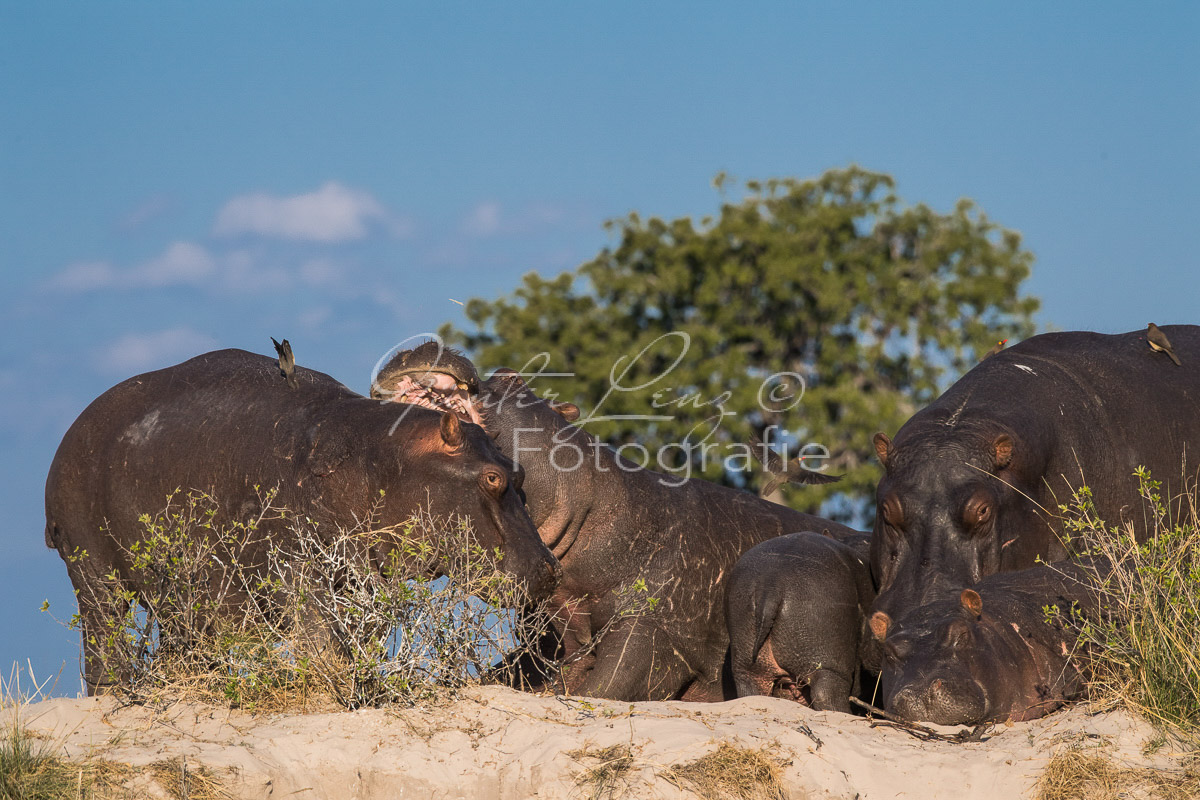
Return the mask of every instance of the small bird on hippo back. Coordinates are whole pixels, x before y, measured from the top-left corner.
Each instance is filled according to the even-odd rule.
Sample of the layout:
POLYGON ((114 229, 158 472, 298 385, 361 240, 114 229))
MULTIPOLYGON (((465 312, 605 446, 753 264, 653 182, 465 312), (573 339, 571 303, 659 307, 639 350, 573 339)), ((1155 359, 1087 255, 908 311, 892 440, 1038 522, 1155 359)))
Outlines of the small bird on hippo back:
POLYGON ((1159 329, 1154 322, 1150 322, 1147 328, 1147 341, 1152 351, 1159 352, 1165 352, 1177 366, 1181 366, 1181 362, 1175 354, 1171 343, 1164 332, 1159 329))
POLYGON ((295 366, 295 361, 292 349, 290 343, 286 338, 281 342, 277 341, 272 337, 270 337, 277 353, 280 373, 285 379, 289 387, 293 389, 298 388, 298 379, 294 376, 295 366))
POLYGON ((1000 340, 981 357, 980 361, 984 360, 1001 352, 1009 340, 1006 338, 1001 340, 1000 340))

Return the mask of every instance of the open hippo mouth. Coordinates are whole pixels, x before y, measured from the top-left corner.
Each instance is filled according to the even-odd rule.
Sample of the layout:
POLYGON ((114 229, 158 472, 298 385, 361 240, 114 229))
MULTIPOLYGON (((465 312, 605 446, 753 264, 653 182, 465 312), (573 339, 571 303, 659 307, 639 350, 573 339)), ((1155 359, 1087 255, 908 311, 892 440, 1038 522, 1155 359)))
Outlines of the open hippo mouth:
POLYGON ((401 402, 420 406, 436 411, 454 414, 463 421, 482 425, 482 419, 470 399, 465 397, 460 393, 449 394, 432 385, 428 385, 423 381, 410 379, 406 375, 398 384, 392 398, 393 402, 401 402))

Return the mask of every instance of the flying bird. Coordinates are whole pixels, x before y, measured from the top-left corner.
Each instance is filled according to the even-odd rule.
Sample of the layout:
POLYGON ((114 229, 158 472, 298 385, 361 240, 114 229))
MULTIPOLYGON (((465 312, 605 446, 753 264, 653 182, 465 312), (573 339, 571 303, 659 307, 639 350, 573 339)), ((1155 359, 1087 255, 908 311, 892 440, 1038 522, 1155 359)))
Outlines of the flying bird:
POLYGON ((1177 366, 1181 366, 1181 362, 1174 353, 1171 343, 1165 334, 1152 321, 1147 328, 1147 339, 1150 347, 1153 351, 1160 352, 1165 352, 1177 366))
POLYGON ((280 373, 286 380, 289 387, 293 389, 298 388, 298 380, 295 376, 294 372, 295 368, 295 361, 292 349, 289 342, 286 338, 281 342, 276 341, 272 336, 271 338, 278 356, 278 361, 280 373))
POLYGON ((841 480, 841 475, 828 475, 803 468, 800 459, 786 465, 779 454, 765 445, 757 434, 751 434, 751 449, 756 458, 761 462, 768 478, 759 491, 760 497, 768 497, 781 485, 786 482, 808 485, 824 485, 841 480))
POLYGON ((980 361, 997 354, 1003 350, 1008 340, 1007 338, 999 341, 981 357, 980 361))

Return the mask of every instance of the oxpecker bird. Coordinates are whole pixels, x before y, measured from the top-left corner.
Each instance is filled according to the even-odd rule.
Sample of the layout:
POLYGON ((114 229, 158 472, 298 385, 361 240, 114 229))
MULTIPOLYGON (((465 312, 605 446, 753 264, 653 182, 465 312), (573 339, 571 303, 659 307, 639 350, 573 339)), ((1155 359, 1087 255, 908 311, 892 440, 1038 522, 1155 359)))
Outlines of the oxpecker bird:
POLYGON ((781 456, 774 450, 766 446, 757 434, 752 434, 750 446, 755 457, 761 462, 768 477, 759 492, 760 497, 767 497, 785 482, 810 485, 820 485, 839 481, 842 476, 824 474, 803 468, 800 458, 786 465, 781 456))
POLYGON ((280 343, 272 337, 271 338, 278 356, 278 362, 281 375, 286 379, 288 386, 294 389, 298 388, 298 379, 294 376, 295 364, 293 352, 289 342, 286 338, 280 343))
POLYGON ((1150 347, 1153 351, 1160 352, 1165 352, 1177 366, 1181 366, 1181 362, 1174 353, 1171 343, 1165 334, 1152 322, 1147 326, 1147 339, 1150 347))
POLYGON ((997 354, 1003 350, 1008 340, 1007 338, 999 341, 981 357, 981 361, 989 357, 997 354))

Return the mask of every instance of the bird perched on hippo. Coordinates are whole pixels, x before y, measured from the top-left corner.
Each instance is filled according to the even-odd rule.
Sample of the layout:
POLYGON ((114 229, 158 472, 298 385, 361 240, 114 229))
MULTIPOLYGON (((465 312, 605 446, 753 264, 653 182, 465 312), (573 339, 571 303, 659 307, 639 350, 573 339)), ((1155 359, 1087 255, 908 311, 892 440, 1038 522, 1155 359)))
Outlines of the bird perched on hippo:
MULTIPOLYGON (((842 525, 765 501, 751 494, 698 479, 684 479, 636 466, 572 423, 579 409, 538 398, 516 372, 501 370, 482 383, 470 405, 503 452, 518 460, 527 475, 522 492, 543 540, 563 565, 563 578, 552 597, 559 654, 567 665, 564 689, 574 694, 631 701, 670 699, 717 701, 737 696, 724 665, 729 642, 725 617, 725 583, 741 555, 760 542, 791 532, 828 529, 839 538, 858 533, 842 525), (622 592, 641 579, 658 606, 639 615, 622 615, 622 592)), ((436 390, 401 386, 405 393, 396 393, 397 365, 408 371, 420 360, 401 352, 378 372, 371 396, 440 407, 427 393, 436 390)), ((446 358, 424 366, 433 372, 446 369, 446 358)))
MULTIPOLYGON (((322 532, 351 527, 375 511, 378 529, 405 523, 421 510, 439 517, 453 515, 470 517, 478 543, 504 552, 500 568, 524 582, 534 596, 547 596, 558 578, 558 563, 542 543, 519 497, 521 474, 478 426, 420 408, 404 414, 355 393, 327 375, 297 366, 284 381, 277 361, 237 349, 207 353, 178 365, 131 378, 104 393, 87 407, 64 436, 50 469, 46 486, 46 542, 60 552, 79 596, 88 691, 101 689, 109 673, 100 644, 101 614, 87 588, 114 570, 128 590, 143 591, 141 574, 131 568, 129 548, 147 534, 138 515, 161 510, 165 499, 178 489, 208 492, 219 506, 216 525, 256 515, 264 505, 257 489, 278 488, 271 505, 288 510, 291 519, 310 518, 322 532), (87 558, 75 558, 76 548, 87 551, 87 558)), ((285 543, 292 534, 287 519, 264 519, 257 539, 240 556, 244 565, 262 565, 269 545, 285 543)))
MULTIPOLYGON (((1090 487, 1098 514, 1110 524, 1132 520, 1139 535, 1144 535, 1136 467, 1145 465, 1167 489, 1179 485, 1181 474, 1195 472, 1200 438, 1200 369, 1178 368, 1147 346, 1145 331, 1111 335, 1088 332, 1047 333, 1026 340, 983 360, 936 400, 903 425, 894 440, 877 433, 873 445, 886 471, 877 488, 877 511, 871 548, 871 568, 880 592, 873 607, 895 618, 948 590, 971 586, 993 573, 1030 568, 1040 557, 1054 562, 1067 556, 1058 510, 1082 484, 1090 487)), ((1172 325, 1161 328, 1185 363, 1200 363, 1200 326, 1172 325)))

